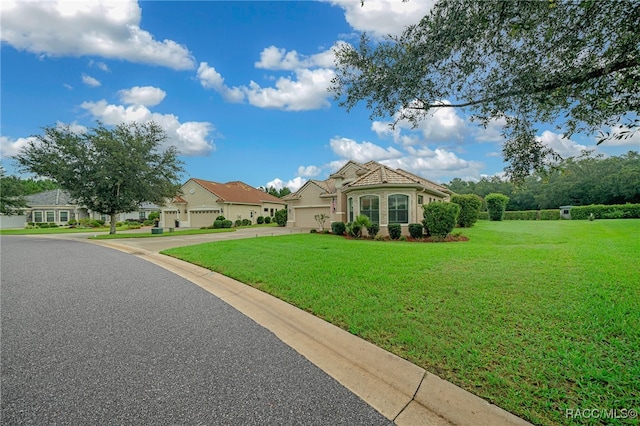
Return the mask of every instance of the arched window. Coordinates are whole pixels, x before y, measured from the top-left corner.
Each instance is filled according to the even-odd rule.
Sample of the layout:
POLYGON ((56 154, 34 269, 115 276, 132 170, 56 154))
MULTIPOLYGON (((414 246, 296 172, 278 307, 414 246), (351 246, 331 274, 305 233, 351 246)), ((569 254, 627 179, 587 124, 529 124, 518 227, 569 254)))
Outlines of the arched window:
POLYGON ((400 223, 408 223, 408 202, 409 196, 400 194, 395 194, 388 197, 388 208, 389 224, 400 223))
POLYGON ((360 198, 360 214, 367 216, 372 223, 379 223, 379 198, 376 196, 364 196, 360 198))

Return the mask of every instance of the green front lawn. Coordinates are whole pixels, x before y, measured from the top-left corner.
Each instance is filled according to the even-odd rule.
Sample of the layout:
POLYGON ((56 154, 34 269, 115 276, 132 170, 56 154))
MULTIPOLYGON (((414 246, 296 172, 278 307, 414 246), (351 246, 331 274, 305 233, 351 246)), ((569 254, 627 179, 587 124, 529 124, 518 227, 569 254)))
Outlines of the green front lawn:
MULTIPOLYGON (((577 422, 565 416, 565 409, 640 409, 640 220, 601 220, 597 221, 478 222, 475 227, 462 231, 471 241, 450 243, 383 242, 345 239, 334 235, 306 234, 217 242, 173 249, 163 252, 224 274, 279 297, 404 358, 536 424, 569 424, 577 422)), ((613 424, 624 424, 631 419, 606 419, 613 424)))

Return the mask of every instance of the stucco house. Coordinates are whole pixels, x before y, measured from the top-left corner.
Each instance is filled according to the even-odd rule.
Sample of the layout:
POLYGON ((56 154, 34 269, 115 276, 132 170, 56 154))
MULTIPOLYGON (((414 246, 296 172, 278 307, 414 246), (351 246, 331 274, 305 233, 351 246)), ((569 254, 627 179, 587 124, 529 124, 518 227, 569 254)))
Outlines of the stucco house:
POLYGON ((217 216, 222 216, 232 221, 248 219, 255 223, 258 216, 273 217, 275 212, 286 207, 286 202, 265 192, 239 181, 220 183, 192 178, 181 186, 181 194, 173 199, 161 209, 160 226, 165 227, 182 227, 199 228, 212 225, 217 216))
MULTIPOLYGON (((107 222, 110 220, 110 216, 91 211, 75 202, 67 191, 60 189, 56 189, 26 196, 25 197, 27 207, 23 210, 26 217, 26 222, 45 223, 55 223, 59 225, 67 225, 69 220, 79 220, 90 217, 93 219, 101 219, 107 222)), ((150 203, 142 203, 137 211, 126 213, 121 213, 116 216, 117 221, 123 221, 127 219, 146 219, 149 213, 160 209, 157 205, 150 203)))
POLYGON ((388 225, 394 223, 402 224, 403 234, 408 234, 408 223, 420 223, 423 219, 423 205, 434 202, 449 202, 452 192, 443 186, 401 169, 394 169, 373 161, 363 164, 350 160, 339 170, 323 181, 309 180, 297 191, 282 198, 288 203, 288 227, 318 228, 315 215, 324 214, 329 217, 326 226, 335 221, 352 222, 358 215, 365 214, 372 222, 380 224, 381 235, 388 235, 388 225))

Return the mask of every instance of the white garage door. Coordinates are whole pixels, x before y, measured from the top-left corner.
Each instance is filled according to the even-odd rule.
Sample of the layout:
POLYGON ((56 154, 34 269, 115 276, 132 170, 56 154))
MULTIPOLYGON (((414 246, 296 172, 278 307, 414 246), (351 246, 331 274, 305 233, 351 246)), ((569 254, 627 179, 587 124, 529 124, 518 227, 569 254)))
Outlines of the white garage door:
POLYGON ((213 210, 196 210, 190 212, 190 216, 191 220, 190 226, 193 228, 199 228, 212 226, 214 221, 220 214, 219 212, 217 213, 213 210))
MULTIPOLYGON (((329 214, 329 208, 319 208, 315 207, 313 208, 295 208, 295 226, 305 228, 318 228, 319 226, 314 216, 320 214, 329 214)), ((329 224, 327 220, 325 223, 325 229, 328 229, 329 224)))

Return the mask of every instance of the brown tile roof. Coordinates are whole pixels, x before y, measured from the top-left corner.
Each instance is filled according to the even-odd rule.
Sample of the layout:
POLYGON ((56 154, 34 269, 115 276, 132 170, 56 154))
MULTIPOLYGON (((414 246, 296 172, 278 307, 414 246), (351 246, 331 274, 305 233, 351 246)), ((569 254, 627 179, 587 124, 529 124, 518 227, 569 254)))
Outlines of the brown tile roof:
POLYGON ((422 184, 418 180, 400 173, 386 166, 377 163, 377 165, 367 163, 370 170, 369 172, 347 185, 349 187, 354 187, 387 184, 414 185, 422 184))
POLYGON ((395 169, 399 173, 407 176, 411 176, 416 179, 422 184, 427 187, 431 189, 449 194, 451 194, 451 191, 443 185, 440 185, 431 181, 414 174, 406 171, 402 169, 395 169))
POLYGON ((216 196, 220 201, 225 202, 252 204, 260 204, 264 202, 286 204, 283 200, 265 192, 250 186, 240 181, 236 181, 224 183, 220 183, 192 178, 191 180, 195 182, 216 196))

